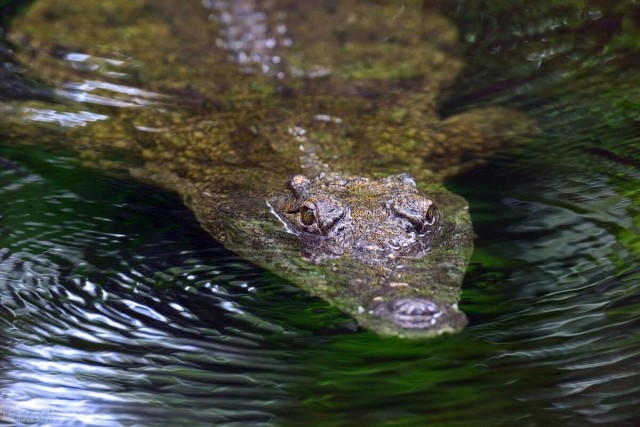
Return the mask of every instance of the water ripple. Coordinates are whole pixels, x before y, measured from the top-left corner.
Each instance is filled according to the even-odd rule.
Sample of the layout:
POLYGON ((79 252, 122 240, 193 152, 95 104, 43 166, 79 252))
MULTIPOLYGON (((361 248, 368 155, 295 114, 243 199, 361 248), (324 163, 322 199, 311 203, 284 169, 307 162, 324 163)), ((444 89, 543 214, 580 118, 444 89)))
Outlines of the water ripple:
MULTIPOLYGON (((3 245, 0 267, 0 316, 8 326, 0 334, 4 356, 0 370, 1 398, 8 411, 3 418, 23 416, 23 420, 46 425, 93 425, 108 426, 135 423, 137 418, 184 422, 265 424, 290 398, 280 385, 296 380, 296 370, 283 361, 291 356, 265 341, 267 336, 286 333, 282 327, 257 318, 242 304, 242 295, 253 292, 250 277, 242 277, 244 266, 235 272, 206 264, 212 250, 207 236, 201 250, 173 251, 174 242, 160 239, 136 250, 129 244, 140 229, 131 214, 123 229, 123 222, 105 221, 122 203, 99 204, 100 196, 77 187, 81 191, 52 191, 47 179, 12 177, 21 184, 1 188, 3 245), (97 216, 85 213, 87 202, 92 204, 97 216), (35 210, 30 208, 36 202, 42 208, 35 210)), ((109 182, 93 182, 92 186, 108 190, 109 182)), ((201 232, 191 224, 192 235, 200 240, 201 232)), ((183 208, 172 215, 185 215, 183 208)))
MULTIPOLYGON (((477 241, 461 304, 471 323, 460 335, 412 342, 378 337, 356 329, 351 319, 222 250, 197 228, 196 221, 178 200, 141 186, 90 173, 56 154, 1 148, 0 177, 0 420, 15 424, 116 426, 123 425, 273 425, 476 426, 515 425, 534 426, 637 425, 640 418, 640 212, 639 85, 635 2, 510 2, 442 2, 460 24, 460 37, 467 42, 467 72, 453 89, 444 114, 495 104, 523 109, 537 121, 539 133, 527 146, 503 148, 482 168, 449 184, 470 201, 477 241)), ((66 76, 59 81, 49 81, 64 101, 80 101, 79 106, 47 105, 20 114, 10 104, 0 104, 3 117, 23 117, 63 126, 81 127, 103 119, 107 111, 171 101, 137 85, 135 60, 113 53, 90 56, 69 48, 40 53, 46 76, 66 76)), ((202 5, 203 22, 210 13, 211 38, 244 72, 297 75, 278 54, 289 51, 288 13, 274 14, 275 2, 205 0, 202 5)), ((140 9, 128 2, 145 20, 169 2, 155 2, 140 9)), ((181 92, 200 111, 204 97, 189 88, 181 92)), ((163 76, 155 87, 182 87, 186 82, 163 76)), ((189 22, 174 30, 185 40, 202 40, 189 32, 189 22)), ((223 84, 207 85, 206 78, 196 76, 201 90, 224 91, 223 84)), ((182 58, 196 68, 200 59, 186 47, 182 58)), ((303 77, 328 77, 320 68, 303 77)), ((104 16, 121 20, 104 5, 104 16)), ((321 2, 329 13, 334 2, 321 2)), ((211 75, 224 77, 225 67, 211 75)))

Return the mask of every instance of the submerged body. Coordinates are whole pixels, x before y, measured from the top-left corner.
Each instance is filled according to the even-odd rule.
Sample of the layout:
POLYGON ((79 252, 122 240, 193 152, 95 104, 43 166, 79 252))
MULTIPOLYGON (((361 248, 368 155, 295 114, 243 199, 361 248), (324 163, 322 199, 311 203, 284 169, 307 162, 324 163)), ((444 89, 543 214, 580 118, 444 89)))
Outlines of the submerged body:
POLYGON ((23 46, 17 60, 55 89, 56 107, 34 101, 2 105, 13 117, 3 132, 15 135, 27 130, 19 125, 27 121, 56 122, 63 125, 62 141, 102 167, 126 167, 133 175, 179 193, 207 231, 229 249, 317 295, 357 318, 362 326, 384 335, 423 337, 461 329, 467 321, 457 307, 463 275, 472 250, 472 230, 466 202, 440 185, 443 179, 477 163, 487 153, 526 129, 527 123, 519 114, 496 108, 472 111, 442 121, 435 108, 441 90, 452 82, 461 69, 454 28, 442 17, 419 2, 257 2, 249 1, 173 2, 166 0, 149 4, 143 1, 110 1, 90 6, 68 1, 40 1, 22 18, 14 22, 13 40, 23 46), (85 7, 99 7, 100 13, 86 13, 85 7), (99 22, 85 22, 84 17, 98 18, 99 22))

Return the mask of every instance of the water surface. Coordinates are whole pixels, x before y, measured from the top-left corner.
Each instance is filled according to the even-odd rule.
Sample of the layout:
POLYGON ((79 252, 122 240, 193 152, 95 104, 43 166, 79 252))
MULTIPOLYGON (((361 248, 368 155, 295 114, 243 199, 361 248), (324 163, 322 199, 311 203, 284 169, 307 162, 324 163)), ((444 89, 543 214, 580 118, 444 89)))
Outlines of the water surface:
POLYGON ((199 228, 192 214, 174 196, 132 181, 125 175, 86 168, 69 153, 21 146, 7 136, 2 139, 0 183, 0 416, 7 425, 287 425, 464 426, 517 425, 532 426, 637 425, 640 420, 640 191, 639 70, 637 62, 640 37, 632 18, 640 12, 633 2, 548 2, 544 5, 499 1, 486 3, 452 2, 447 8, 467 49, 467 69, 443 106, 444 115, 477 106, 500 105, 522 109, 535 119, 540 132, 529 144, 504 149, 485 165, 448 183, 448 187, 468 199, 478 240, 465 282, 461 305, 471 323, 461 334, 424 341, 387 340, 357 328, 352 320, 273 275, 251 265, 223 249, 199 228))

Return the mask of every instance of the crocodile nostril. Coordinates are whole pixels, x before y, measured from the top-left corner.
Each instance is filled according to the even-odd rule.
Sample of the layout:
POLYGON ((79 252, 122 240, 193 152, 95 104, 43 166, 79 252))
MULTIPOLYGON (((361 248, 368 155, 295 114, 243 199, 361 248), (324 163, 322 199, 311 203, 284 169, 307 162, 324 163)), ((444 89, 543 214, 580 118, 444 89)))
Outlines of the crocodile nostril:
POLYGON ((402 299, 394 301, 390 307, 391 315, 396 324, 406 328, 417 328, 421 329, 435 326, 439 318, 445 314, 443 310, 436 304, 429 300, 420 298, 418 299, 402 299))
POLYGON ((425 299, 402 299, 400 300, 396 300, 392 305, 392 310, 398 315, 417 315, 421 316, 430 315, 435 315, 440 312, 436 304, 429 300, 425 299))
POLYGON ((372 314, 390 320, 398 326, 409 329, 436 329, 445 325, 456 318, 455 310, 444 304, 438 303, 426 298, 403 298, 377 304, 372 310, 372 314))

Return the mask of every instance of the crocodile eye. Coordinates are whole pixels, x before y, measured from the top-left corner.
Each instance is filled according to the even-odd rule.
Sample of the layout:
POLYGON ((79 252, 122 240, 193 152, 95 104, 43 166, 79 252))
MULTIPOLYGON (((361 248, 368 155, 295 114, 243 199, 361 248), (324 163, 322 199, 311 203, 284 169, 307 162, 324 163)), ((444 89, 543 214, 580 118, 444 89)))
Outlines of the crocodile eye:
POLYGON ((430 206, 427 210, 425 214, 425 225, 432 225, 435 217, 434 207, 430 206))
POLYGON ((314 210, 306 206, 303 206, 300 210, 300 219, 301 223, 305 226, 311 226, 315 221, 316 217, 314 211, 314 210))
POLYGON ((332 197, 323 197, 321 198, 316 198, 305 201, 299 209, 290 212, 297 215, 297 223, 305 232, 315 234, 327 235, 330 231, 345 215, 345 208, 339 201, 332 197))
POLYGON ((409 221, 414 230, 421 234, 430 233, 437 220, 437 209, 431 200, 421 196, 416 195, 405 198, 398 199, 391 205, 391 209, 399 216, 404 218, 409 221))
POLYGON ((425 233, 430 232, 432 228, 436 221, 437 211, 435 206, 432 205, 427 208, 421 221, 414 221, 414 226, 419 233, 425 233))

